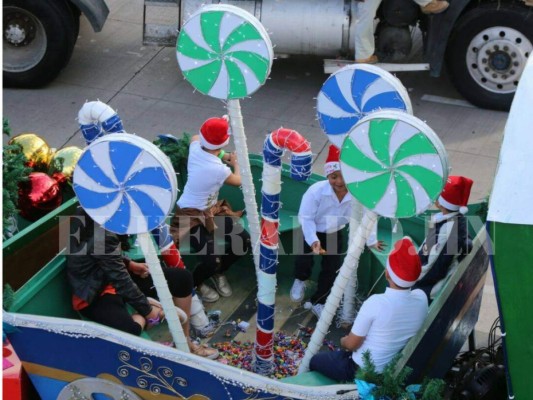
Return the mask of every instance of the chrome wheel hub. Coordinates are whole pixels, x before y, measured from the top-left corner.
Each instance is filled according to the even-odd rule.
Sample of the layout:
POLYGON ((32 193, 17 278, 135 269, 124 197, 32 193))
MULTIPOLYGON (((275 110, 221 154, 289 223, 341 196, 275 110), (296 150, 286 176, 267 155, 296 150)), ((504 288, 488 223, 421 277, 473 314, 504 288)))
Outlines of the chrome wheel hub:
POLYGON ((39 63, 45 55, 47 47, 47 42, 46 31, 39 19, 27 10, 16 7, 3 7, 3 70, 9 72, 23 72, 31 69, 39 63))
POLYGON ((489 91, 501 94, 510 93, 514 92, 524 68, 527 60, 533 49, 531 41, 522 33, 512 28, 499 26, 486 29, 477 34, 472 40, 469 45, 466 56, 466 61, 469 73, 472 77, 480 86, 489 91))

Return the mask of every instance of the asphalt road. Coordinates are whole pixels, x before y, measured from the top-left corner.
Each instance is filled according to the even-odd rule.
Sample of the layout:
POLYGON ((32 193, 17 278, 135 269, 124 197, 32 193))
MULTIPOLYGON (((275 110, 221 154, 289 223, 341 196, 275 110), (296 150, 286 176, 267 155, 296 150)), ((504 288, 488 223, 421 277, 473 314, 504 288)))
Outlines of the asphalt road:
MULTIPOLYGON (((79 110, 85 101, 102 100, 117 110, 127 131, 152 140, 159 134, 171 133, 179 137, 183 132, 196 133, 201 123, 209 117, 226 114, 225 104, 195 92, 183 78, 178 68, 174 48, 142 46, 142 0, 107 0, 111 13, 102 32, 94 33, 86 20, 82 18, 79 37, 71 61, 56 80, 45 88, 34 90, 3 89, 3 115, 9 119, 13 133, 34 132, 46 139, 50 146, 58 149, 68 145, 85 146, 76 119, 79 110)), ((414 109, 414 115, 423 120, 439 135, 447 150, 452 174, 469 176, 475 181, 470 200, 477 201, 489 195, 496 168, 502 135, 508 113, 470 107, 454 89, 446 74, 440 78, 431 78, 426 71, 396 74, 408 90, 414 109), (429 98, 453 102, 449 104, 425 100, 429 98)), ((241 102, 249 150, 260 154, 265 134, 281 126, 297 130, 310 141, 316 157, 313 165, 314 171, 322 174, 328 142, 316 119, 316 97, 326 77, 321 59, 300 57, 276 60, 269 80, 257 93, 241 102)), ((482 333, 487 333, 497 313, 492 281, 489 277, 485 290, 485 296, 477 329, 482 333)))

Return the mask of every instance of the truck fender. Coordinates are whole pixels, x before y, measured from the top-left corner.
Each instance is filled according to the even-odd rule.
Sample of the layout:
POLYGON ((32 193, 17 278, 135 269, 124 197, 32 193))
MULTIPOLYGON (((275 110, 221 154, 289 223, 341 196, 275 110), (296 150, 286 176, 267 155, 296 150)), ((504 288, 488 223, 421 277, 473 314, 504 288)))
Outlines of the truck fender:
POLYGON ((86 17, 90 23, 92 27, 95 32, 99 32, 101 31, 109 13, 109 9, 106 4, 104 0, 70 0, 70 2, 80 10, 86 17))
POLYGON ((439 77, 441 72, 448 41, 457 20, 467 6, 470 2, 470 0, 455 0, 450 2, 450 6, 444 13, 428 17, 432 19, 428 33, 427 49, 429 49, 428 54, 428 60, 430 64, 430 75, 434 77, 439 77))

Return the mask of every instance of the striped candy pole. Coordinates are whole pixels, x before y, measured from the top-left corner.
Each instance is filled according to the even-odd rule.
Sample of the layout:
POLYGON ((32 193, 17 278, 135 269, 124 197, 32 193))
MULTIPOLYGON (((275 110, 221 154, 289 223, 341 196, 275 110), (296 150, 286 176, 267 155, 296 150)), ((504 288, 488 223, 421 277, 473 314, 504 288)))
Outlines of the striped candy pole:
POLYGON ((182 258, 180 253, 174 242, 172 235, 170 233, 170 228, 168 224, 164 223, 156 228, 151 232, 155 242, 158 246, 160 251, 161 256, 168 268, 186 268, 182 258))
POLYGON ((123 125, 121 119, 115 111, 115 110, 108 105, 100 101, 93 101, 84 103, 78 114, 78 119, 81 131, 85 139, 87 144, 89 144, 106 133, 120 133, 124 132, 123 125))
POLYGON ((137 136, 124 133, 116 133, 98 138, 89 145, 81 156, 73 174, 73 187, 80 204, 93 220, 109 231, 119 234, 137 234, 139 242, 149 268, 159 298, 162 304, 171 334, 178 349, 189 353, 188 343, 183 331, 151 237, 149 232, 158 229, 165 221, 175 202, 177 194, 177 183, 174 170, 168 157, 150 142, 137 136))
POLYGON ((258 304, 254 370, 263 375, 268 375, 273 369, 273 339, 274 317, 276 286, 276 272, 278 259, 279 219, 281 180, 281 158, 286 148, 291 151, 291 178, 300 181, 305 180, 310 176, 312 159, 310 143, 296 131, 288 129, 280 128, 269 135, 265 141, 263 151, 264 163, 262 177, 261 233, 260 244, 260 256, 258 276, 258 304))
POLYGON ((198 91, 211 97, 227 101, 228 112, 238 158, 241 168, 242 185, 244 193, 244 200, 253 248, 256 271, 258 271, 259 255, 257 249, 260 234, 259 219, 246 139, 240 105, 240 99, 250 96, 264 84, 270 73, 274 56, 271 42, 267 32, 258 19, 246 11, 238 7, 226 4, 204 5, 186 21, 178 37, 176 50, 178 63, 186 80, 198 91))

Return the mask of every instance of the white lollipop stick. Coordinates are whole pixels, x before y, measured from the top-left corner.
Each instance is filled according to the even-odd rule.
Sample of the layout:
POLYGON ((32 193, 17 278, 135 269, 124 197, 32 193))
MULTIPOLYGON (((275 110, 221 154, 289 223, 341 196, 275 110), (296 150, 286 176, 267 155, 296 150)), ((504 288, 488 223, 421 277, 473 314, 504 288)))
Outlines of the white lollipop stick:
POLYGON ((374 212, 368 211, 364 216, 361 224, 357 230, 354 239, 350 242, 347 254, 336 278, 330 294, 327 299, 316 328, 312 335, 308 346, 299 368, 298 374, 309 371, 309 364, 311 359, 320 349, 331 324, 333 318, 339 305, 345 289, 350 279, 354 272, 354 266, 358 264, 360 256, 364 248, 367 239, 372 231, 373 227, 377 220, 377 216, 374 212))
POLYGON ((243 195, 249 227, 255 266, 257 273, 259 266, 260 227, 258 210, 249 159, 249 153, 247 145, 247 140, 244 132, 243 119, 239 100, 228 100, 227 107, 235 145, 239 163, 241 167, 241 178, 244 195, 243 195))
MULTIPOLYGON (((354 321, 355 311, 355 293, 357 285, 357 274, 359 263, 355 264, 357 265, 351 266, 353 270, 350 280, 344 292, 340 315, 340 320, 344 323, 351 323, 354 321)), ((363 207, 358 201, 352 198, 352 202, 351 206, 352 210, 350 222, 349 237, 349 243, 352 243, 356 232, 361 223, 363 215, 363 207)))
POLYGON ((159 300, 163 308, 172 337, 177 349, 181 350, 185 352, 189 352, 189 348, 175 306, 159 261, 156 250, 149 233, 139 233, 138 236, 140 246, 150 270, 150 274, 157 292, 159 300))

